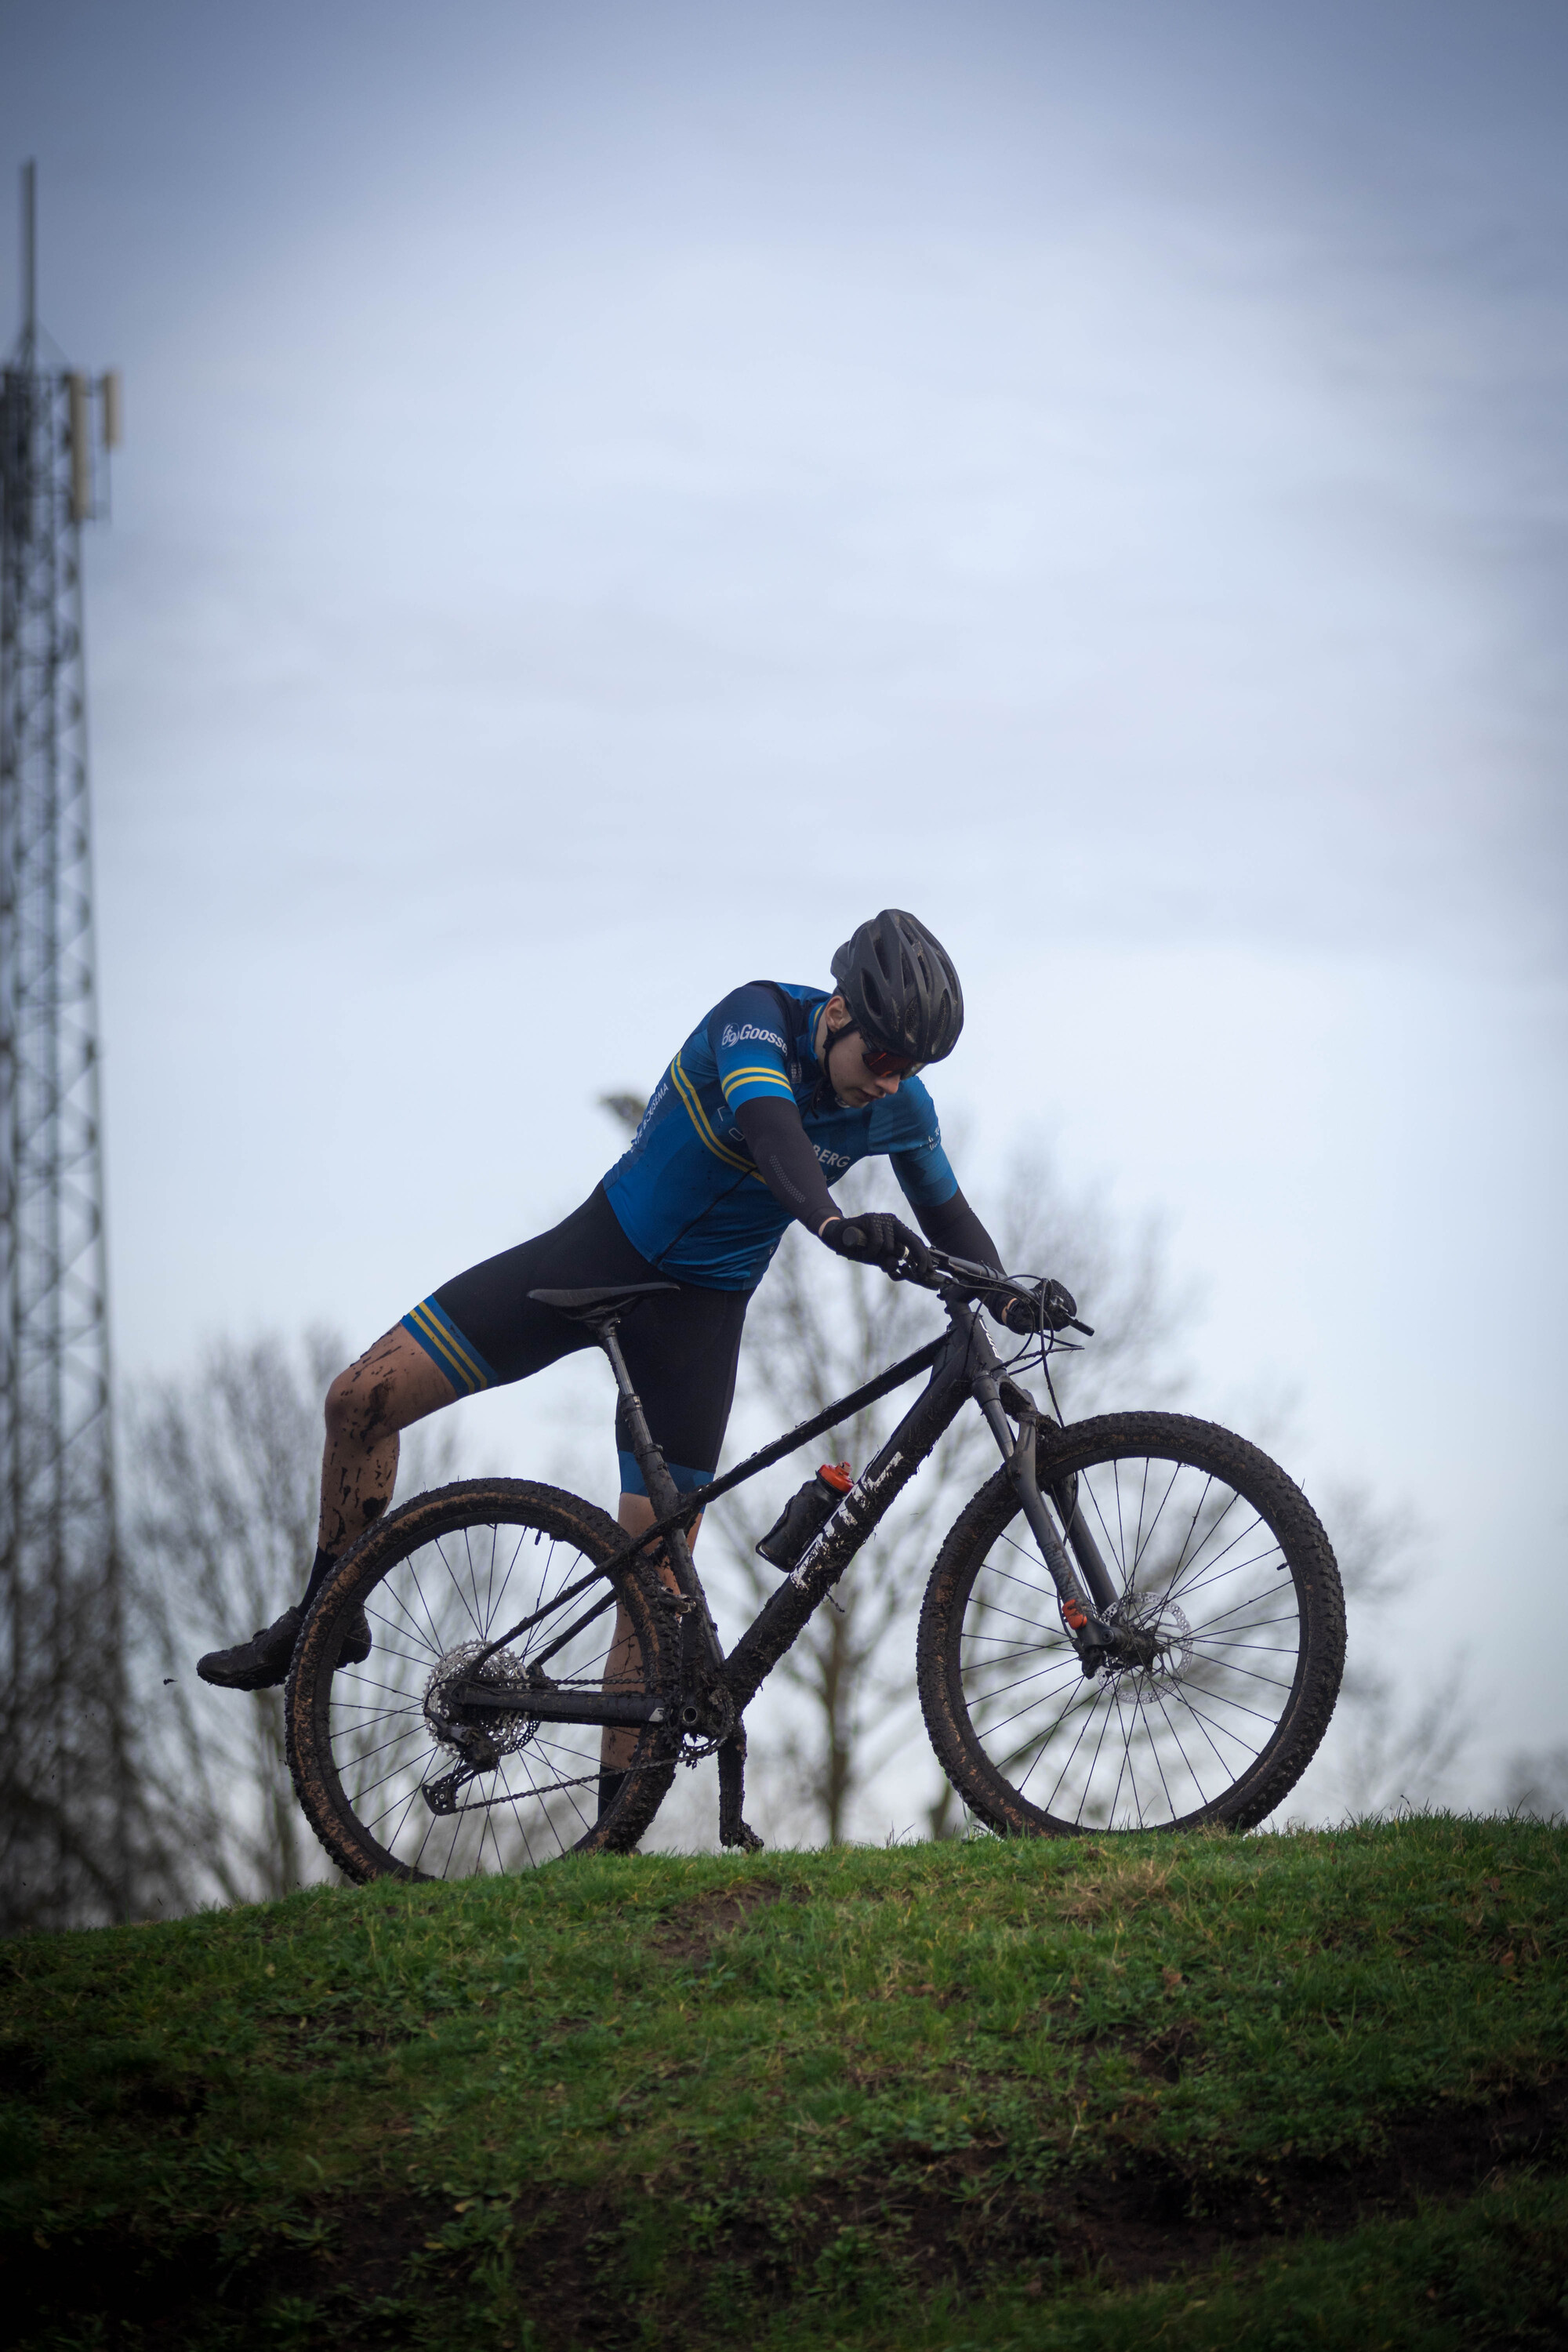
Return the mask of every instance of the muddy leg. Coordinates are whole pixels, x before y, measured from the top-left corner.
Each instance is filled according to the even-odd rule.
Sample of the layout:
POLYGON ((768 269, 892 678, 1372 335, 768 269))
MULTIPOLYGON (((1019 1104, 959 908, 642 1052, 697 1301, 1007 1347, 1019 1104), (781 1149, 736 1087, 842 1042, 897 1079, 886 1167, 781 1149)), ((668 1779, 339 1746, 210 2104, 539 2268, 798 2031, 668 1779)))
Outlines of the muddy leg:
POLYGON ((334 1559, 384 1513, 392 1499, 398 1463, 400 1430, 454 1402, 457 1391, 412 1336, 400 1326, 386 1333, 331 1383, 327 1399, 319 1542, 321 1552, 334 1559))

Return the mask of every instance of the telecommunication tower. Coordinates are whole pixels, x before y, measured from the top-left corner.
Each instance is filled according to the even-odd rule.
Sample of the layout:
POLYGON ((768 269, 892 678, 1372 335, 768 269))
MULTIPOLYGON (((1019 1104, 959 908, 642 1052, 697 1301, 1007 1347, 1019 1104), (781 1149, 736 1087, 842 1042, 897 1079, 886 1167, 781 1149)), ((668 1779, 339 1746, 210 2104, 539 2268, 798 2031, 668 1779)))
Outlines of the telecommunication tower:
POLYGON ((112 373, 93 380, 68 367, 37 320, 36 171, 23 167, 23 325, 0 385, 0 1927, 74 1925, 122 1913, 129 1890, 125 1685, 112 1451, 80 569, 80 527, 106 510, 106 451, 120 438, 120 382, 112 373))

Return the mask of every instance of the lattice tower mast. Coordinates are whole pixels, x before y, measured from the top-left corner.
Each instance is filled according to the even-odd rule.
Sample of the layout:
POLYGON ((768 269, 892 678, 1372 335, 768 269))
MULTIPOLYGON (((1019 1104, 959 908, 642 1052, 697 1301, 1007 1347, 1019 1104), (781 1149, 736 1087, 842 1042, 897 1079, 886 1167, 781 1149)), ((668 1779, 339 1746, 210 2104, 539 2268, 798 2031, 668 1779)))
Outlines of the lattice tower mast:
POLYGON ((89 378, 68 367, 37 320, 36 167, 23 171, 23 325, 0 391, 0 1925, 61 1925, 122 1913, 128 1895, 126 1720, 120 1559, 116 1530, 100 1129, 80 560, 81 526, 105 509, 106 450, 119 439, 118 377, 89 378))

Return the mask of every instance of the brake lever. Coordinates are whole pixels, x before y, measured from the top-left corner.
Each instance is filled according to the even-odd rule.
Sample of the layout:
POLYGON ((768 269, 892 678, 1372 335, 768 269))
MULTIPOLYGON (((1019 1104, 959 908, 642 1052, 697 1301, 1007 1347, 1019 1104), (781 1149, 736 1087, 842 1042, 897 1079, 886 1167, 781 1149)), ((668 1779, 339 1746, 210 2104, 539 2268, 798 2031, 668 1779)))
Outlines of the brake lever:
MULTIPOLYGON (((991 1288, 1005 1286, 1016 1288, 1021 1296, 1028 1296, 1027 1288, 1016 1280, 978 1262, 957 1257, 933 1248, 929 1252, 937 1273, 963 1284, 973 1283, 977 1287, 991 1288)), ((1094 1328, 1073 1316, 1062 1327, 1075 1329, 1087 1338, 1095 1336, 1094 1328)))

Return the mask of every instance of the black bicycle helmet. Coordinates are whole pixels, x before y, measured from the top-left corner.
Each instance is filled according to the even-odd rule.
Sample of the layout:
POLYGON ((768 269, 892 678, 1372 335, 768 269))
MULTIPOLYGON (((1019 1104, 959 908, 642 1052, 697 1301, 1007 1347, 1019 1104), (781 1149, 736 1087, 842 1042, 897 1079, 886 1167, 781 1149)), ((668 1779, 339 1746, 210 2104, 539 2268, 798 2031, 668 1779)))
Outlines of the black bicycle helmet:
POLYGON ((952 961, 931 933, 908 912, 889 908, 860 925, 832 959, 831 971, 861 1034, 874 1045, 921 1064, 942 1060, 954 1050, 963 1023, 962 989, 952 961))

